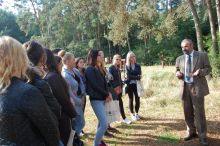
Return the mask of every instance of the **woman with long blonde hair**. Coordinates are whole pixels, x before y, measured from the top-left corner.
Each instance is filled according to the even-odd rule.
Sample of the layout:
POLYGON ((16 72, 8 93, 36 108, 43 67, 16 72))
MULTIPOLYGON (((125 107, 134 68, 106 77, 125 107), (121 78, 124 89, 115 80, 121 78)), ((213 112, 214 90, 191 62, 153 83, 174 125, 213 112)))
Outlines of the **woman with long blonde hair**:
POLYGON ((126 73, 128 81, 128 89, 129 103, 129 107, 131 114, 132 121, 133 120, 138 120, 140 119, 138 113, 140 106, 140 97, 138 97, 137 89, 136 80, 141 80, 142 77, 141 72, 141 67, 140 65, 136 63, 136 55, 131 51, 129 51, 127 55, 126 64, 126 73), (135 112, 134 114, 133 107, 133 97, 135 94, 135 112))
POLYGON ((62 69, 62 75, 66 81, 69 85, 69 94, 75 103, 75 109, 77 113, 78 114, 73 122, 74 128, 79 136, 82 130, 85 125, 85 120, 82 108, 84 104, 85 98, 86 97, 84 84, 83 83, 80 77, 80 73, 78 69, 75 68, 76 63, 75 62, 75 58, 73 54, 68 52, 65 52, 63 49, 62 51, 57 54, 62 57, 62 61, 64 65, 64 66, 62 69))
POLYGON ((2 36, 0 39, 0 55, 1 53, 0 62, 0 108, 3 110, 0 110, 0 127, 1 134, 0 135, 0 145, 37 145, 42 146, 46 145, 51 146, 59 146, 59 131, 55 121, 52 116, 47 104, 44 98, 36 87, 26 83, 22 80, 22 76, 26 76, 28 78, 25 72, 28 67, 30 63, 24 48, 22 46, 18 41, 10 37, 6 36, 2 36))

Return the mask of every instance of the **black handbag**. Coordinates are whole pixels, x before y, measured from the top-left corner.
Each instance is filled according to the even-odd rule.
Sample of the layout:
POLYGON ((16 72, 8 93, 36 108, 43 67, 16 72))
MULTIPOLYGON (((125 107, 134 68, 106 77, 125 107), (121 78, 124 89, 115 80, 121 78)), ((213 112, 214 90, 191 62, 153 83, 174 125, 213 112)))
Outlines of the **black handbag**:
POLYGON ((80 140, 78 135, 76 134, 78 133, 75 133, 73 142, 73 146, 84 146, 83 141, 80 140))
MULTIPOLYGON (((83 141, 81 141, 76 131, 74 137, 73 142, 73 146, 84 146, 83 141)), ((75 131, 74 125, 72 123, 72 129, 75 131)))
POLYGON ((113 100, 117 100, 118 98, 118 94, 117 93, 111 84, 112 83, 108 83, 108 88, 110 93, 112 94, 112 98, 113 100))

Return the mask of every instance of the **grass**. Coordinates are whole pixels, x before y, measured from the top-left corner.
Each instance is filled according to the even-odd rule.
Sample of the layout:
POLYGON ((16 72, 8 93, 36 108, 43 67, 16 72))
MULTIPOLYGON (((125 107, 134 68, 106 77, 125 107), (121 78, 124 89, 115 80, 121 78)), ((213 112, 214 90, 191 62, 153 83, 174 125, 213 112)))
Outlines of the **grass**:
POLYGON ((159 143, 162 143, 175 144, 179 142, 180 138, 177 134, 173 135, 169 132, 167 131, 165 131, 160 134, 158 140, 159 138, 159 143))
MULTIPOLYGON (((117 128, 118 132, 114 133, 114 137, 109 139, 105 138, 104 137, 104 141, 110 146, 127 146, 131 145, 134 146, 138 145, 145 146, 188 146, 201 145, 198 139, 192 140, 186 143, 183 139, 184 136, 186 136, 186 127, 183 113, 181 100, 179 98, 179 80, 175 76, 175 66, 167 66, 163 69, 159 66, 149 66, 151 67, 142 66, 142 71, 143 77, 142 79, 147 97, 141 98, 140 101, 141 103, 139 113, 141 120, 137 121, 133 121, 133 123, 129 125, 115 123, 111 123, 111 126, 117 128)), ((208 136, 208 141, 211 146, 219 146, 220 142, 220 115, 220 99, 219 101, 220 93, 220 79, 215 79, 208 81, 210 93, 209 95, 205 97, 205 106, 208 129, 207 138, 208 136)), ((86 127, 85 125, 84 131, 86 135, 81 137, 84 142, 86 146, 92 146, 95 138, 97 122, 98 122, 96 117, 91 107, 88 97, 87 98, 87 103, 85 111, 86 127)), ((131 121, 130 114, 128 103, 128 96, 126 95, 121 98, 123 98, 124 108, 126 116, 131 121)), ((122 72, 122 77, 124 74, 122 72)))

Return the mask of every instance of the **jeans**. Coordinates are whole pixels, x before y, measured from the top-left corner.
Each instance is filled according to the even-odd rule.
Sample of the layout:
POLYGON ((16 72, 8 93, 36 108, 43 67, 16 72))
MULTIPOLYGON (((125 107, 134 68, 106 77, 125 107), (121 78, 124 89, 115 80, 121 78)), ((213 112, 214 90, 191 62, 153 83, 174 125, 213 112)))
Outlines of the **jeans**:
POLYGON ((85 120, 82 109, 81 109, 80 113, 81 114, 76 116, 74 121, 73 122, 73 123, 75 130, 76 131, 78 136, 79 136, 81 132, 85 125, 85 120))
POLYGON ((61 140, 59 142, 59 146, 64 146, 61 140))
POLYGON ((105 102, 106 101, 92 100, 90 101, 94 112, 95 112, 97 119, 98 117, 98 121, 97 132, 95 138, 94 146, 96 146, 100 144, 102 139, 103 139, 103 136, 108 127, 108 123, 106 115, 104 106, 105 102))

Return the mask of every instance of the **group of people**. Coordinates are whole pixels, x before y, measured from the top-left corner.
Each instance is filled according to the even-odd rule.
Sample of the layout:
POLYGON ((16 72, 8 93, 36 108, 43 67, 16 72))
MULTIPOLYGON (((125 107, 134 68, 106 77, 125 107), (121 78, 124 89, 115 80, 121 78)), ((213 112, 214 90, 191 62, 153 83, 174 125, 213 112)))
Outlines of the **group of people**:
MULTIPOLYGON (((136 58, 134 53, 130 51, 127 55, 126 70, 126 81, 122 81, 120 69, 119 68, 121 56, 117 54, 113 56, 113 64, 106 71, 104 60, 104 53, 97 49, 91 49, 88 53, 86 62, 81 56, 76 58, 73 54, 60 49, 55 49, 51 50, 42 46, 39 42, 30 41, 23 44, 8 36, 2 36, 0 39, 0 52, 1 56, 0 61, 0 121, 0 145, 36 145, 65 146, 69 145, 71 132, 73 128, 77 135, 84 134, 83 129, 85 125, 85 120, 84 113, 86 105, 86 95, 88 95, 93 110, 98 120, 97 130, 94 142, 94 146, 106 146, 102 136, 109 137, 114 136, 107 131, 116 131, 116 129, 111 127, 107 119, 104 105, 108 102, 112 101, 112 95, 109 89, 109 85, 114 88, 119 87, 122 89, 123 84, 127 84, 129 99, 129 107, 132 120, 140 120, 138 113, 140 105, 140 99, 137 93, 136 81, 142 78, 140 65, 136 63, 136 58), (133 109, 133 99, 135 96, 135 113, 133 109), (109 74, 112 78, 108 79, 109 74)), ((123 106, 122 93, 119 93, 117 97, 119 101, 120 112, 124 123, 129 124, 132 122, 126 118, 123 106)))
MULTIPOLYGON (((88 53, 86 62, 82 57, 75 58, 73 54, 60 49, 51 50, 34 41, 30 41, 23 44, 8 36, 2 36, 0 39, 0 131, 0 145, 23 145, 28 146, 33 145, 64 146, 71 145, 71 141, 70 136, 73 128, 79 136, 83 131, 85 120, 84 113, 86 105, 86 95, 88 95, 93 110, 98 120, 97 130, 94 142, 94 146, 106 146, 102 136, 109 137, 114 136, 107 131, 116 131, 116 129, 111 127, 108 122, 104 106, 108 102, 112 101, 112 95, 108 86, 119 89, 123 84, 127 84, 129 100, 129 107, 132 121, 140 119, 138 113, 140 106, 140 99, 137 92, 137 80, 142 80, 141 66, 136 63, 136 58, 134 53, 129 50, 126 60, 126 80, 122 80, 119 67, 121 56, 117 54, 113 56, 113 64, 106 71, 104 60, 104 53, 96 49, 91 49, 88 53), (135 112, 133 109, 133 100, 135 96, 135 112)), ((207 131, 207 127, 204 106, 204 98, 209 92, 208 85, 205 76, 212 72, 207 53, 203 52, 194 51, 192 41, 188 39, 184 39, 181 44, 182 50, 184 54, 177 58, 176 63, 176 76, 180 81, 180 97, 182 101, 185 119, 187 126, 188 136, 184 138, 185 142, 193 138, 198 137, 196 131, 198 131, 199 137, 203 146, 209 146, 206 137, 207 131)), ((126 118, 123 106, 122 95, 120 91, 117 96, 119 103, 120 112, 124 123, 129 124, 132 122, 126 118)))

